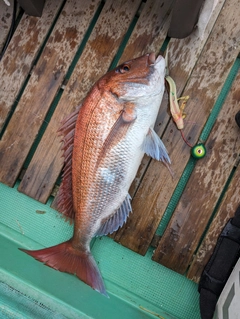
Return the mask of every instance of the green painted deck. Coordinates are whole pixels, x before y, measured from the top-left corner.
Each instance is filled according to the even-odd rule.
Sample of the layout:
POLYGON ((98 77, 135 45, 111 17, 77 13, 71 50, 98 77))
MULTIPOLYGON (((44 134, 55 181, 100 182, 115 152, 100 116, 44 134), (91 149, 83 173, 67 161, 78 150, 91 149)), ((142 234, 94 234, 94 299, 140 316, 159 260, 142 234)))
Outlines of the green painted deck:
MULTIPOLYGON (((129 318, 200 319, 197 283, 222 228, 235 211, 239 204, 240 186, 240 131, 233 118, 240 107, 240 24, 240 0, 219 0, 203 34, 197 29, 187 38, 181 40, 166 38, 173 1, 133 0, 129 6, 129 1, 56 1, 46 0, 42 18, 30 17, 18 10, 18 23, 12 39, 0 64, 0 303, 0 318, 70 318, 91 318, 96 319, 129 318), (63 118, 74 110, 96 80, 110 69, 122 62, 151 51, 164 52, 169 47, 169 64, 170 74, 175 80, 179 96, 191 96, 185 108, 186 113, 184 135, 190 143, 204 142, 207 152, 206 157, 198 161, 190 157, 190 149, 184 142, 169 114, 168 95, 164 96, 155 128, 168 150, 172 162, 173 178, 162 164, 145 157, 131 188, 133 212, 125 226, 112 236, 95 239, 92 243, 92 251, 102 273, 110 299, 102 296, 71 275, 50 269, 20 251, 20 247, 35 249, 54 245, 70 238, 72 234, 72 226, 64 220, 54 208, 54 197, 58 189, 62 166, 60 139, 56 133, 63 118)), ((0 26, 4 32, 0 32, 0 49, 4 43, 10 23, 11 10, 0 1, 0 26)))

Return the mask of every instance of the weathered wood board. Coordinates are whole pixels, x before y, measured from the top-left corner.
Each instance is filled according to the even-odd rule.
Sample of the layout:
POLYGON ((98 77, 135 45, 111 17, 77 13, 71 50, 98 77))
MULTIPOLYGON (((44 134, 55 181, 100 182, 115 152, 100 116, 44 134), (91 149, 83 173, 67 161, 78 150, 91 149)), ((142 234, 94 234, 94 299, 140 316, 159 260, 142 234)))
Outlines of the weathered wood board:
POLYGON ((203 270, 208 261, 212 254, 218 238, 222 230, 229 219, 233 217, 236 210, 240 203, 239 195, 240 185, 240 164, 237 168, 230 185, 225 195, 225 197, 217 213, 212 222, 207 234, 193 259, 190 267, 187 273, 187 277, 195 282, 199 282, 200 277, 203 270))
MULTIPOLYGON (((218 17, 220 12, 225 4, 225 0, 219 0, 213 12, 206 28, 204 34, 200 34, 198 28, 195 28, 195 30, 191 35, 186 38, 182 39, 178 39, 172 38, 169 43, 168 47, 169 51, 169 69, 170 75, 174 80, 176 84, 177 91, 177 95, 181 96, 186 85, 191 75, 192 71, 195 66, 202 51, 211 32, 215 22, 218 17)), ((156 122, 156 128, 159 135, 161 136, 164 131, 169 120, 170 116, 166 116, 167 111, 168 107, 168 99, 163 99, 160 110, 159 115, 156 122)), ((186 113, 188 113, 188 106, 186 106, 186 113)), ((190 92, 190 98, 192 95, 190 92)))
POLYGON ((142 10, 141 14, 131 35, 121 57, 119 63, 120 64, 130 59, 135 58, 144 54, 152 52, 158 53, 165 40, 168 28, 170 21, 170 16, 173 0, 169 1, 161 0, 156 1, 150 0, 152 1, 147 1, 142 10))
MULTIPOLYGON (((233 1, 226 1, 224 7, 220 14, 209 38, 193 71, 183 94, 192 96, 187 106, 187 111, 188 115, 187 120, 198 125, 185 126, 185 135, 192 144, 196 143, 200 134, 202 128, 213 106, 234 61, 239 52, 239 44, 237 39, 239 38, 240 26, 238 22, 238 16, 239 0, 233 1), (226 29, 226 21, 228 21, 228 28, 226 29)), ((183 141, 180 134, 173 123, 169 123, 163 137, 163 141, 169 152, 175 177, 172 179, 168 171, 162 164, 155 161, 151 162, 133 199, 132 205, 134 213, 129 218, 125 227, 119 231, 115 238, 120 243, 141 254, 145 254, 149 246, 169 201, 186 164, 190 155, 189 149, 183 141)))
POLYGON ((27 86, 8 125, 0 142, 0 162, 1 164, 0 181, 10 186, 13 186, 18 176, 30 149, 49 109, 64 79, 64 77, 77 50, 85 34, 91 20, 99 4, 99 0, 89 4, 82 0, 82 5, 76 5, 77 1, 69 0, 65 5, 50 37, 32 73, 27 86), (78 23, 81 19, 81 24, 78 23))
MULTIPOLYGON (((187 274, 187 277, 194 281, 198 282, 204 267, 208 261, 210 257, 213 252, 218 237, 229 218, 233 217, 234 214, 237 208, 240 204, 240 165, 238 165, 235 172, 230 184, 227 190, 224 198, 215 216, 205 237, 201 245, 196 253, 193 257, 193 260, 187 274)), ((236 103, 240 104, 240 99, 239 90, 240 86, 238 81, 238 88, 235 87, 236 90, 234 94, 232 94, 232 101, 228 101, 231 103, 234 99, 236 103)), ((238 132, 239 138, 240 140, 240 131, 238 127, 238 132)), ((239 153, 240 155, 240 148, 239 153)))
POLYGON ((141 1, 134 0, 129 8, 129 1, 108 1, 106 2, 82 54, 66 87, 44 135, 21 183, 19 189, 22 192, 43 202, 46 202, 52 190, 61 170, 63 163, 61 156, 61 144, 56 133, 62 120, 69 114, 74 111, 86 94, 96 80, 107 71, 130 24, 139 7, 141 1))
POLYGON ((239 108, 240 71, 236 80, 235 80, 231 90, 224 104, 206 144, 207 155, 202 160, 197 162, 194 172, 191 176, 178 204, 174 214, 154 254, 154 260, 180 273, 185 273, 192 260, 195 251, 202 235, 213 212, 223 188, 226 183, 229 176, 240 153, 240 138, 239 129, 235 122, 234 117, 239 108))
POLYGON ((62 2, 62 1, 53 0, 55 1, 47 0, 45 4, 45 7, 41 18, 34 17, 24 14, 21 20, 1 61, 0 66, 0 88, 1 86, 0 95, 0 133, 10 111, 12 106, 15 101, 20 90, 32 67, 35 59, 40 49, 41 45, 44 41, 48 33, 54 19, 58 12, 62 2))
POLYGON ((3 2, 5 1, 0 1, 0 52, 1 52, 8 34, 11 25, 13 10, 13 0, 10 1, 10 6, 8 6, 3 2))

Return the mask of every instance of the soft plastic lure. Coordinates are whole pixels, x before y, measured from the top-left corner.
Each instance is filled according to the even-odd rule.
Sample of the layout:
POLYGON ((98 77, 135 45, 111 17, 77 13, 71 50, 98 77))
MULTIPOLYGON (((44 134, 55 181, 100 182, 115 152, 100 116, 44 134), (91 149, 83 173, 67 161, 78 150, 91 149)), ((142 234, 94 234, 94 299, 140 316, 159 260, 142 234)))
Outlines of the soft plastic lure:
POLYGON ((170 111, 173 119, 176 124, 177 128, 180 130, 182 137, 184 141, 189 147, 193 147, 185 138, 183 132, 184 124, 183 120, 185 116, 183 112, 185 106, 187 101, 189 98, 189 96, 178 98, 177 97, 176 86, 174 81, 168 74, 165 78, 169 86, 169 91, 170 111), (183 103, 179 107, 178 100, 182 99, 183 103))
POLYGON ((183 110, 185 106, 187 99, 188 101, 189 96, 183 97, 178 99, 177 96, 176 90, 176 86, 174 81, 168 74, 165 78, 169 85, 169 93, 170 107, 170 111, 174 121, 175 121, 176 125, 179 130, 182 130, 184 127, 183 119, 184 117, 183 110), (182 107, 179 106, 178 101, 179 99, 183 99, 184 101, 181 106, 182 107))
POLYGON ((185 143, 190 147, 191 147, 191 154, 194 158, 198 159, 203 158, 206 154, 206 150, 203 143, 194 145, 196 146, 190 144, 186 139, 183 133, 184 124, 183 119, 185 118, 184 109, 186 103, 189 98, 189 96, 188 96, 177 98, 177 93, 175 81, 169 76, 168 61, 168 47, 167 49, 165 59, 166 64, 165 79, 167 82, 169 86, 169 95, 170 111, 173 119, 181 133, 181 135, 185 143), (179 99, 183 100, 183 101, 180 107, 178 101, 179 99))
POLYGON ((174 80, 169 76, 168 59, 168 48, 167 48, 165 56, 165 64, 166 62, 165 71, 165 79, 167 82, 169 86, 169 95, 170 107, 170 111, 174 121, 175 122, 178 129, 181 130, 184 128, 183 118, 184 118, 183 110, 185 106, 186 102, 189 98, 189 96, 178 98, 177 97, 176 85, 174 80), (184 101, 181 106, 182 107, 179 106, 178 101, 179 99, 183 99, 184 101))

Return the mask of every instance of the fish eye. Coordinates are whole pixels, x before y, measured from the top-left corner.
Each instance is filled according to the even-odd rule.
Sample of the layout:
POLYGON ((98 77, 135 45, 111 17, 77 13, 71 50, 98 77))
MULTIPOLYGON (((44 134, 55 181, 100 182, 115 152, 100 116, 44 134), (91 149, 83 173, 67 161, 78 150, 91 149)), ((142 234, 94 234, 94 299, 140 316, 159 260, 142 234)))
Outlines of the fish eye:
POLYGON ((128 65, 124 65, 123 68, 124 71, 129 71, 129 69, 130 69, 128 65))
POLYGON ((130 69, 129 65, 126 64, 124 65, 120 68, 120 73, 122 73, 122 74, 129 71, 130 69))

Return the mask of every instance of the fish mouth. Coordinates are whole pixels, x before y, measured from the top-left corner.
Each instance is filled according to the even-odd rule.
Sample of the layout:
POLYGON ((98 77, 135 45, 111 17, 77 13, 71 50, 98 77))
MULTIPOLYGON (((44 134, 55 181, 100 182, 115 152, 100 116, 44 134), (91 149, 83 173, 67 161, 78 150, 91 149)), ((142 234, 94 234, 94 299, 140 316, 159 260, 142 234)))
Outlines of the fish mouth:
POLYGON ((160 55, 156 58, 156 56, 154 52, 153 52, 149 54, 148 57, 148 64, 150 65, 154 65, 158 63, 163 57, 160 55))

